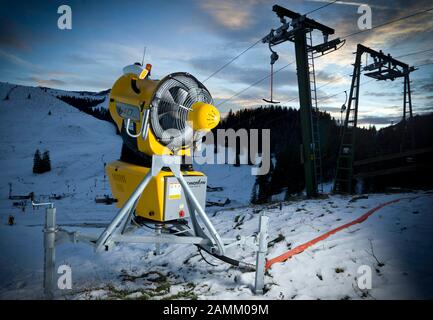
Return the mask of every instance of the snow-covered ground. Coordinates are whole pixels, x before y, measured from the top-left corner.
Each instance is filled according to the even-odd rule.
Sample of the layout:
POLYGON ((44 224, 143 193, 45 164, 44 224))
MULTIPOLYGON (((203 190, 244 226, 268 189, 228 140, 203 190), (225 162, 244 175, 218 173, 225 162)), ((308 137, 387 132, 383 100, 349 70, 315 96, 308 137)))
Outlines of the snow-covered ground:
MULTIPOLYGON (((381 203, 398 198, 408 198, 379 210, 366 221, 344 230, 315 245, 284 263, 277 263, 268 272, 266 278, 266 292, 264 296, 254 296, 251 291, 255 273, 241 271, 205 255, 206 260, 218 266, 207 265, 193 246, 177 245, 163 246, 164 255, 154 256, 152 246, 138 245, 119 245, 110 251, 95 254, 91 247, 83 244, 63 244, 57 247, 56 258, 58 265, 67 264, 72 268, 73 289, 68 291, 56 291, 56 299, 119 299, 130 298, 153 299, 169 298, 228 299, 350 299, 433 298, 433 250, 433 194, 423 192, 407 194, 378 194, 354 201, 349 197, 335 196, 319 200, 296 200, 264 206, 252 206, 248 205, 254 180, 248 166, 205 165, 196 167, 208 175, 209 185, 223 190, 208 193, 208 201, 224 202, 226 198, 232 200, 228 206, 206 208, 218 231, 225 237, 232 237, 237 234, 250 235, 257 230, 259 214, 264 211, 270 218, 270 240, 278 238, 269 249, 268 257, 272 258, 323 233, 352 220, 381 203), (364 264, 372 268, 372 290, 360 290, 357 286, 358 268, 364 264)), ((43 260, 42 239, 43 209, 33 210, 28 201, 26 207, 12 205, 18 200, 8 200, 10 182, 13 195, 23 195, 33 191, 37 200, 45 201, 54 194, 63 195, 62 199, 55 201, 59 223, 72 230, 87 232, 100 232, 99 225, 109 222, 116 212, 114 205, 95 204, 94 197, 110 193, 108 182, 104 177, 103 163, 119 158, 121 141, 111 124, 92 118, 55 98, 52 91, 0 83, 0 298, 42 298, 42 270, 43 260), (32 174, 33 155, 36 149, 49 150, 53 171, 40 175, 32 174), (6 225, 9 215, 15 216, 15 226, 6 225), (2 100, 8 93, 10 100, 2 100)), ((254 253, 250 248, 230 250, 227 255, 254 263, 254 253)))

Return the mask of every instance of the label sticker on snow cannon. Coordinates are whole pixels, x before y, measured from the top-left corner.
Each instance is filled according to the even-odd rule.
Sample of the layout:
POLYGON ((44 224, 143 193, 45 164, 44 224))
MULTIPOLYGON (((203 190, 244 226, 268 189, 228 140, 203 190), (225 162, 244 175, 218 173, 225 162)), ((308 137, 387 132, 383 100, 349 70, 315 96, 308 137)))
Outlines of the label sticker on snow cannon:
POLYGON ((140 109, 136 106, 128 104, 117 102, 116 107, 116 109, 120 117, 124 119, 130 119, 135 122, 139 122, 140 120, 140 109))
POLYGON ((181 198, 181 185, 178 183, 169 183, 168 193, 168 197, 170 200, 179 199, 181 198))

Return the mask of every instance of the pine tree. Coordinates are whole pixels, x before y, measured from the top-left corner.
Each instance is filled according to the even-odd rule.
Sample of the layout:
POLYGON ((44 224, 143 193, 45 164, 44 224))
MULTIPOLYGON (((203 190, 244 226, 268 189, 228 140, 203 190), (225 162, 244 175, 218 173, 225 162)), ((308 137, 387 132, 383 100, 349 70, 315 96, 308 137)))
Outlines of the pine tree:
POLYGON ((34 155, 33 166, 33 173, 40 174, 50 171, 51 171, 51 163, 49 155, 49 151, 45 151, 41 156, 39 149, 37 149, 34 155))
POLYGON ((43 168, 43 172, 47 172, 51 171, 51 163, 49 155, 49 151, 45 151, 43 154, 42 159, 43 168))
POLYGON ((41 170, 41 155, 39 149, 37 149, 34 155, 33 164, 33 173, 40 174, 38 173, 42 173, 41 170))
POLYGON ((262 204, 268 202, 270 195, 269 182, 270 178, 268 173, 265 175, 257 176, 256 181, 256 183, 258 187, 258 191, 256 201, 257 204, 262 204))
POLYGON ((250 201, 252 204, 256 204, 258 203, 257 190, 258 187, 257 182, 255 182, 253 187, 250 201))
POLYGON ((259 175, 256 177, 256 181, 254 186, 255 192, 254 198, 256 204, 261 204, 269 202, 271 199, 272 194, 272 190, 273 188, 271 179, 274 168, 273 167, 272 160, 271 162, 270 169, 268 173, 264 175, 259 175))

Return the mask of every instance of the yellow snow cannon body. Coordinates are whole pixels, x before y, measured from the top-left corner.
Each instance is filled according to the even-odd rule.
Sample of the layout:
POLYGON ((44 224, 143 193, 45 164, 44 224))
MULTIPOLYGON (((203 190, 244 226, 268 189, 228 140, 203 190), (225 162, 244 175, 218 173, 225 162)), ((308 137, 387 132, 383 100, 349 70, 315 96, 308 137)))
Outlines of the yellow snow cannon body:
MULTIPOLYGON (((187 73, 173 73, 160 80, 150 80, 147 75, 151 71, 147 66, 148 72, 141 70, 140 66, 135 65, 124 69, 125 74, 116 81, 111 90, 109 105, 109 111, 123 139, 122 155, 120 160, 109 163, 106 167, 113 195, 119 208, 126 202, 147 173, 151 170, 152 156, 157 155, 176 155, 188 159, 191 155, 191 149, 200 142, 205 134, 218 125, 220 118, 219 111, 213 105, 212 97, 206 88, 194 77, 187 73)), ((153 177, 141 195, 135 209, 135 215, 156 222, 164 222, 189 217, 189 211, 182 188, 172 172, 163 170, 153 177)), ((203 173, 192 170, 192 166, 184 164, 181 168, 183 176, 194 193, 201 206, 205 208, 207 179, 203 173)))

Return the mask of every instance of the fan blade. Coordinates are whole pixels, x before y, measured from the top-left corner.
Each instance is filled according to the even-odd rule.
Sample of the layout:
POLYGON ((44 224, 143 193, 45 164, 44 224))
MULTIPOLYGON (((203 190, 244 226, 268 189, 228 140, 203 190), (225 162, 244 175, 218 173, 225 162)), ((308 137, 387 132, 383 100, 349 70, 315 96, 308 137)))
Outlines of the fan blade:
POLYGON ((190 111, 192 110, 192 108, 179 104, 173 101, 167 101, 160 98, 156 98, 162 103, 160 106, 161 108, 170 109, 170 110, 174 109, 173 106, 175 106, 185 110, 190 111))
POLYGON ((175 103, 174 95, 169 91, 171 90, 166 90, 168 91, 164 91, 164 92, 160 98, 157 98, 161 101, 169 103, 175 103))
POLYGON ((186 100, 188 95, 188 91, 181 87, 174 87, 169 90, 173 97, 174 97, 174 101, 178 104, 182 105, 184 104, 186 100))
POLYGON ((159 119, 161 119, 163 117, 170 116, 172 118, 179 118, 178 113, 176 111, 170 110, 172 111, 169 111, 162 113, 158 115, 159 119))
POLYGON ((158 117, 159 119, 161 124, 166 128, 172 128, 181 129, 183 126, 176 125, 178 121, 182 121, 182 115, 177 112, 173 110, 159 114, 158 117))

